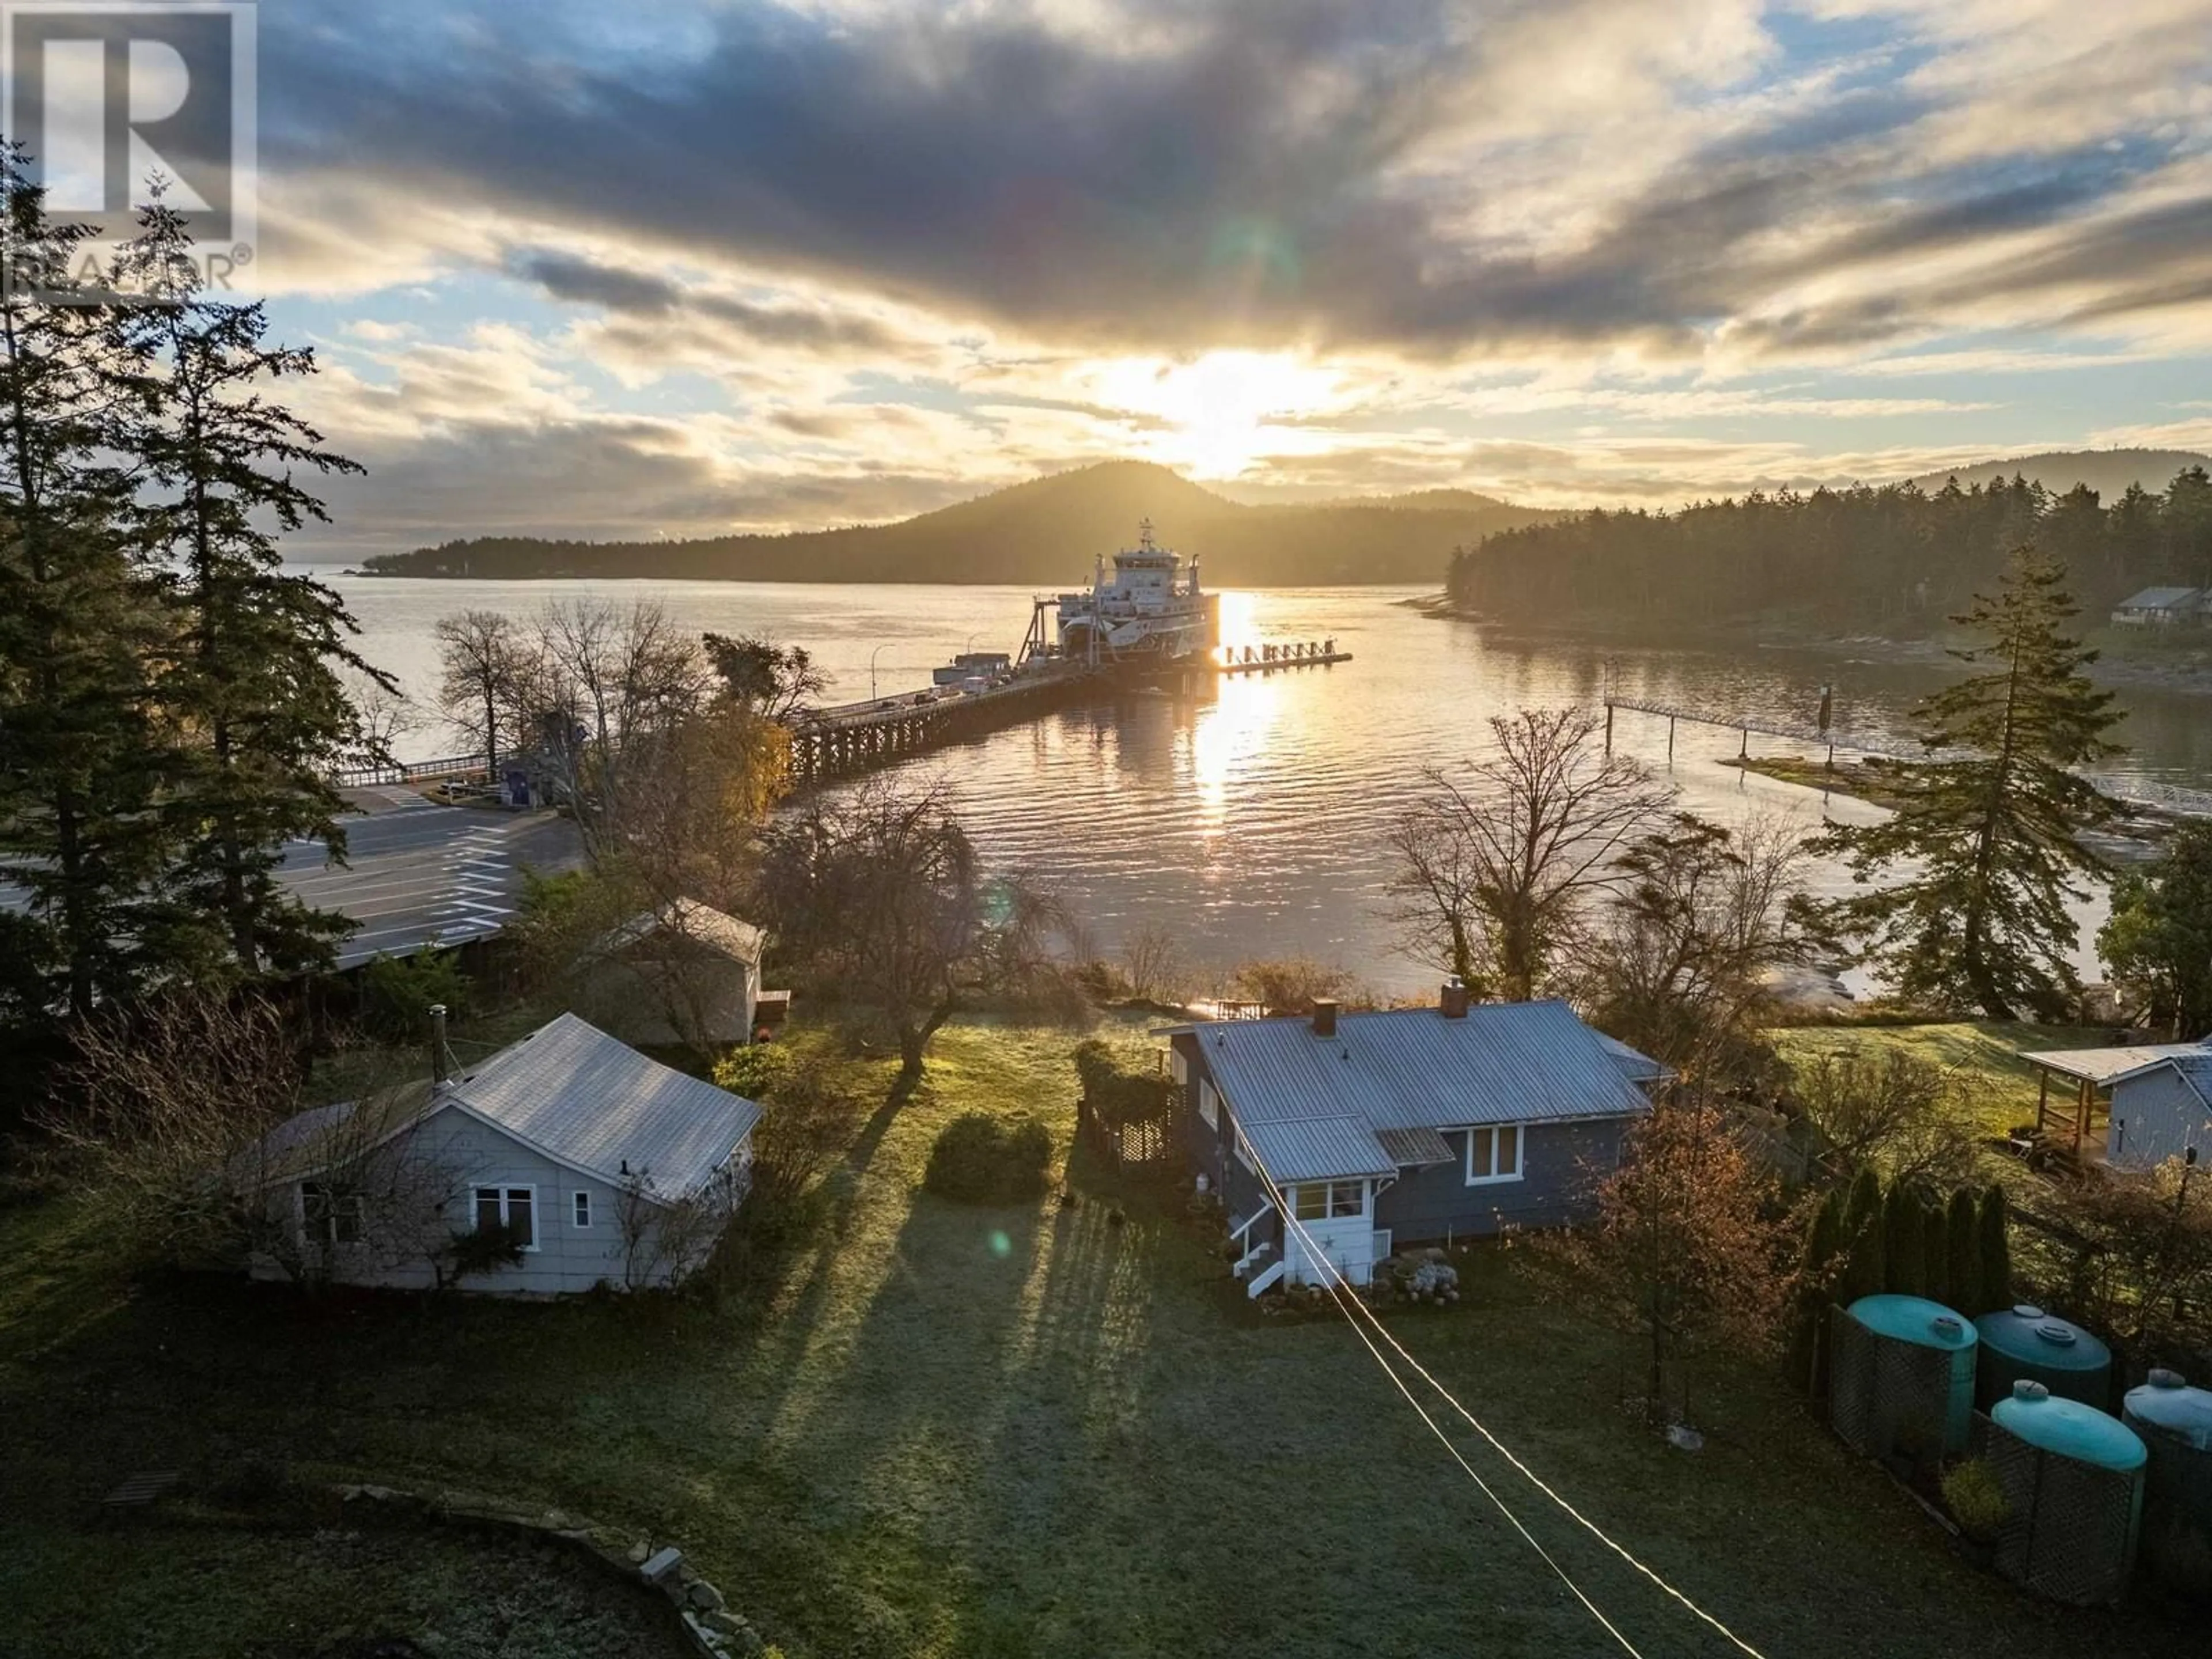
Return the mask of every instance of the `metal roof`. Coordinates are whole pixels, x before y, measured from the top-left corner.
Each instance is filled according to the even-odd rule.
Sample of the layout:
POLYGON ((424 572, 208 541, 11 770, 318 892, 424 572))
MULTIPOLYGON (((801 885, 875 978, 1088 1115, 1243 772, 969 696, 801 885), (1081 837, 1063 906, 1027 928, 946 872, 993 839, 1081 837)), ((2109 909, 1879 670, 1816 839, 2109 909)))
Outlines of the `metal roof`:
POLYGON ((566 1012, 435 1090, 426 1079, 351 1102, 313 1109, 276 1127, 248 1155, 247 1175, 260 1183, 310 1176, 335 1162, 352 1158, 453 1106, 465 1111, 561 1164, 619 1187, 635 1176, 648 1194, 665 1201, 695 1193, 726 1162, 759 1121, 763 1109, 748 1100, 657 1062, 566 1012))
POLYGON ((757 1103, 657 1062, 572 1014, 565 1013, 449 1084, 439 1098, 459 1103, 529 1145, 614 1185, 636 1176, 658 1197, 679 1197, 696 1190, 738 1147, 763 1115, 757 1103))
POLYGON ((1397 1174, 1398 1164, 1379 1144, 1376 1135, 1364 1121, 1349 1115, 1240 1122, 1239 1131, 1263 1168, 1278 1184, 1330 1177, 1389 1176, 1397 1174))
MULTIPOLYGON (((1373 1132, 1641 1115, 1649 1110, 1649 1100, 1624 1072, 1623 1053, 1658 1071, 1645 1057, 1610 1047, 1559 1000, 1477 1006, 1461 1018, 1446 1018, 1434 1007, 1340 1014, 1333 1036, 1316 1036, 1308 1018, 1200 1022, 1193 1028, 1213 1079, 1271 1170, 1256 1128, 1263 1124, 1350 1119, 1373 1132)), ((1364 1166, 1329 1171, 1341 1176, 1364 1173, 1364 1166)), ((1374 1140, 1369 1158, 1390 1156, 1374 1140)))
POLYGON ((697 901, 684 898, 631 917, 595 943, 595 953, 608 956, 623 951, 657 934, 666 933, 681 947, 696 947, 757 967, 766 942, 762 929, 697 901))
POLYGON ((2116 610, 2159 610, 2187 608, 2200 599, 2202 590, 2187 586, 2155 586, 2143 590, 2120 603, 2116 610))
POLYGON ((2212 1045, 2196 1043, 2132 1045, 2057 1051, 2022 1051, 2021 1058, 2051 1072, 2104 1086, 2176 1060, 2212 1060, 2212 1045))

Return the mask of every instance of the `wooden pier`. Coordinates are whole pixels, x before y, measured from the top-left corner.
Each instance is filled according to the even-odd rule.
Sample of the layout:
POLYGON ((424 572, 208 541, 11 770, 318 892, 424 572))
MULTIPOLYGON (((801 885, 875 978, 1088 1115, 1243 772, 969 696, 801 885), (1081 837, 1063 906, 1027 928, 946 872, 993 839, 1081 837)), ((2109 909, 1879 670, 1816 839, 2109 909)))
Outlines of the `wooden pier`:
POLYGON ((1086 668, 1037 671, 985 690, 941 696, 924 691, 802 713, 790 721, 793 775, 802 781, 869 769, 948 744, 985 734, 1074 702, 1103 688, 1105 677, 1086 668))
POLYGON ((1232 647, 1222 660, 1212 665, 1216 672, 1225 676, 1260 674, 1328 665, 1352 660, 1352 653, 1336 649, 1334 640, 1313 644, 1286 647, 1241 647, 1241 654, 1232 647))

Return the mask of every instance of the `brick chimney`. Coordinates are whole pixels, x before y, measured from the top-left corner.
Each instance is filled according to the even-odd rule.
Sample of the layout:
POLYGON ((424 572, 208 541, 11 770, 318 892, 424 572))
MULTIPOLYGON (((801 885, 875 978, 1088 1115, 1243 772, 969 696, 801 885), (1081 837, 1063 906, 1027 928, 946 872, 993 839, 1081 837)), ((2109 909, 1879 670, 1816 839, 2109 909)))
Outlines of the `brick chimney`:
POLYGON ((1336 1036, 1340 1004, 1336 999, 1316 999, 1312 1006, 1311 1025, 1313 1034, 1319 1037, 1328 1038, 1336 1036))
POLYGON ((1462 1019, 1467 1017, 1469 1006, 1469 994, 1467 987, 1462 980, 1455 976, 1445 981, 1441 988, 1439 1011, 1443 1018, 1462 1019))

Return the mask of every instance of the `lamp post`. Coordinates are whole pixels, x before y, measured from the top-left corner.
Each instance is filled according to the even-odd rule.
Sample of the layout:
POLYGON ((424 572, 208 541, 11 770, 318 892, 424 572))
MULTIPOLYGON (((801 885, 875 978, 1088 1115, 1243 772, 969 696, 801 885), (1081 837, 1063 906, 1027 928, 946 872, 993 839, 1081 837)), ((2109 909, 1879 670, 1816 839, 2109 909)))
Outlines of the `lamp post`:
POLYGON ((876 660, 877 655, 884 646, 880 643, 872 650, 869 660, 869 669, 871 679, 871 702, 877 700, 877 678, 876 660))

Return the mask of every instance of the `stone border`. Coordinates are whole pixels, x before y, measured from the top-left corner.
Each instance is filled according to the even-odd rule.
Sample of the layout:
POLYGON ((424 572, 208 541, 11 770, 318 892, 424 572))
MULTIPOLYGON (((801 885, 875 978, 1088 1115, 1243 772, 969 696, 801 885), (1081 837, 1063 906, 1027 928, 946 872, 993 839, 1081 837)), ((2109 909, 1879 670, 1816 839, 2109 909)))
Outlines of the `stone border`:
POLYGON ((450 1523, 556 1544, 618 1582, 660 1592, 670 1609, 669 1625, 701 1659, 726 1659, 762 1655, 769 1646, 751 1623, 728 1606, 720 1591, 690 1565, 680 1548, 664 1543, 657 1551, 646 1538, 622 1545, 620 1534, 562 1510, 552 1509, 533 1516, 493 1498, 456 1490, 427 1494, 380 1485, 346 1483, 330 1486, 343 1512, 363 1519, 362 1510, 373 1510, 376 1519, 387 1522, 450 1523))

